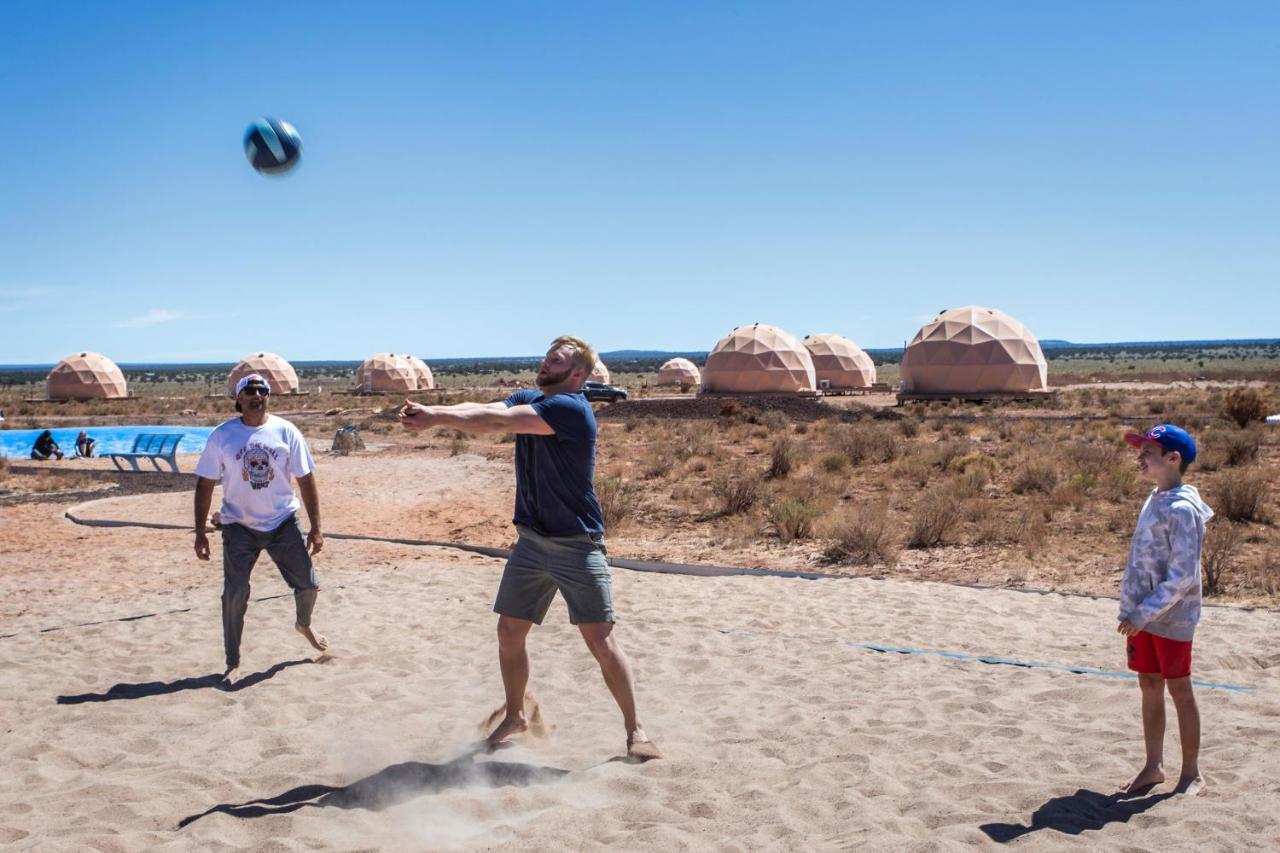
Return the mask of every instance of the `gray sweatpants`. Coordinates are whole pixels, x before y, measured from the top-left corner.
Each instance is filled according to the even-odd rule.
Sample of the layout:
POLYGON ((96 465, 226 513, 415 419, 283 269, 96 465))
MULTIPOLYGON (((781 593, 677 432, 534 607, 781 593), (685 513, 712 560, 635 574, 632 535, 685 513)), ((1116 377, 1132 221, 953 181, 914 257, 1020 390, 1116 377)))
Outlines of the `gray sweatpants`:
POLYGON ((319 587, 311 557, 308 552, 296 514, 271 531, 258 531, 239 524, 225 525, 222 529, 224 576, 224 587, 222 597, 222 615, 227 668, 239 666, 241 637, 250 594, 250 575, 261 552, 266 549, 286 582, 294 592, 297 624, 309 626, 319 587))

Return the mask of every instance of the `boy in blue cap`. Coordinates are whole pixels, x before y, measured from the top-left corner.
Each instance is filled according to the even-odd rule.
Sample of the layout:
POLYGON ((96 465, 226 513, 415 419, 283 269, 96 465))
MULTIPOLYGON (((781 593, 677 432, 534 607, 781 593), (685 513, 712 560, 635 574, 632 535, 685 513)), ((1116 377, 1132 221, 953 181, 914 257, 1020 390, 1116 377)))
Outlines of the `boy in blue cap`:
POLYGON ((1195 795, 1206 785, 1198 767, 1200 721, 1190 679, 1192 642, 1201 611, 1201 551, 1206 523, 1214 513, 1201 499, 1195 487, 1183 483, 1181 478, 1198 453, 1194 439, 1184 429, 1164 423, 1144 433, 1127 434, 1124 439, 1138 451, 1138 467, 1143 477, 1155 485, 1139 516, 1121 586, 1118 632, 1126 636, 1128 667, 1137 673, 1142 697, 1142 716, 1146 755, 1145 765, 1122 791, 1135 794, 1165 781, 1162 758, 1165 729, 1164 693, 1167 688, 1177 714, 1183 760, 1176 792, 1195 795))

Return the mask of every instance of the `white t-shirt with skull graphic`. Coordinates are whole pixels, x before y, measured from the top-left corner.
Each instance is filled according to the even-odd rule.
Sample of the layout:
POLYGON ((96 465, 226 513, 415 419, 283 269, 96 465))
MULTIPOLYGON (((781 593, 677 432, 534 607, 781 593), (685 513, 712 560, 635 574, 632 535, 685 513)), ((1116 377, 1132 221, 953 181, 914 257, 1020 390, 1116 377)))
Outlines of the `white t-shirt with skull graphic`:
POLYGON ((257 427, 246 426, 239 417, 229 420, 218 426, 210 435, 195 470, 199 477, 222 482, 223 498, 220 512, 223 524, 237 523, 258 531, 272 531, 299 509, 301 504, 293 489, 291 477, 304 477, 313 471, 314 463, 304 437, 291 422, 269 414, 264 423, 257 427))

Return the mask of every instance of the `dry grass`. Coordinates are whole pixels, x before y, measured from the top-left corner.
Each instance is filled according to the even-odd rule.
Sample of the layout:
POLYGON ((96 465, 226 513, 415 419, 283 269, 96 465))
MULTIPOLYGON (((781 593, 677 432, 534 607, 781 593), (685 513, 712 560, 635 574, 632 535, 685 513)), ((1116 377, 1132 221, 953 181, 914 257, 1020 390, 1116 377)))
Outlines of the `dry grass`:
POLYGON ((1267 504, 1269 479, 1263 471, 1255 468, 1240 468, 1226 471, 1219 475, 1210 505, 1226 520, 1238 522, 1263 522, 1267 520, 1267 504))
POLYGON ((819 510, 804 497, 786 497, 769 504, 768 517, 780 540, 784 543, 811 538, 813 533, 814 524, 819 515, 819 510))
POLYGON ((771 447, 768 475, 770 479, 782 479, 788 476, 796 465, 798 452, 796 443, 788 434, 784 433, 773 440, 771 447))
POLYGON ((1229 391, 1225 396, 1221 413, 1223 417, 1234 422, 1242 429, 1246 427, 1251 423, 1264 421, 1267 414, 1266 403, 1261 394, 1253 388, 1237 388, 1229 391))
POLYGON ((882 463, 892 461, 901 454, 901 444, 898 436, 890 427, 869 422, 862 422, 843 426, 836 431, 834 438, 836 448, 846 456, 852 465, 856 466, 865 463, 882 463))
POLYGON ((712 492, 719 502, 722 515, 736 515, 747 512, 759 502, 765 491, 763 480, 760 474, 749 471, 728 471, 714 477, 711 482, 712 492))
POLYGON ((1057 470, 1051 463, 1040 461, 1030 461, 1022 466, 1015 475, 1011 485, 1012 491, 1016 494, 1051 494, 1057 485, 1060 477, 1057 470))
POLYGON ((962 520, 962 508, 952 489, 945 486, 935 486, 926 492, 916 505, 912 518, 907 543, 908 548, 930 548, 942 545, 949 541, 962 520))
POLYGON ((889 515, 883 506, 873 504, 861 506, 839 516, 831 523, 827 533, 828 544, 824 551, 824 557, 832 562, 854 565, 867 565, 882 564, 891 568, 898 562, 899 552, 889 515))
POLYGON ((596 496, 600 504, 606 528, 612 531, 622 527, 633 517, 639 505, 641 491, 636 485, 620 476, 598 476, 595 483, 596 496))
POLYGON ((1245 541, 1246 533, 1244 526, 1225 520, 1211 521, 1208 527, 1202 549, 1202 572, 1204 592, 1208 595, 1217 595, 1222 592, 1224 579, 1237 570, 1241 549, 1245 541))

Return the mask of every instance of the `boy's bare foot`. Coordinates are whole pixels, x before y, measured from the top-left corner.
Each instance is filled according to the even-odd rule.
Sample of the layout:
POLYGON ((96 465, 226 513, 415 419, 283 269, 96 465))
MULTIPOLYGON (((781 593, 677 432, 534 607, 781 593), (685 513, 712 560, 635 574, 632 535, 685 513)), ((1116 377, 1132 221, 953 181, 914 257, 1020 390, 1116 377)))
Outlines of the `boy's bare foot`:
POLYGON ((655 743, 648 739, 642 729, 638 728, 627 737, 627 756, 640 762, 662 758, 661 753, 655 743))
POLYGON ((313 648, 322 652, 326 651, 328 647, 328 643, 325 637, 315 635, 309 626, 304 626, 300 624, 295 624, 295 629, 306 638, 313 648))
POLYGON ((229 667, 223 674, 220 684, 225 687, 233 686, 235 682, 239 680, 240 676, 240 671, 238 666, 234 667, 229 667))
POLYGON ((1205 789, 1207 783, 1201 775, 1198 773, 1191 777, 1181 777, 1173 793, 1191 796, 1195 796, 1205 789))
POLYGON ((488 736, 486 740, 487 746, 491 749, 506 741, 510 737, 528 730, 528 725, 523 712, 516 716, 506 715, 498 725, 488 736))
POLYGON ((1160 766, 1154 767, 1144 767, 1133 780, 1121 788, 1122 793, 1130 794, 1137 793, 1144 789, 1164 782, 1166 778, 1160 766))

